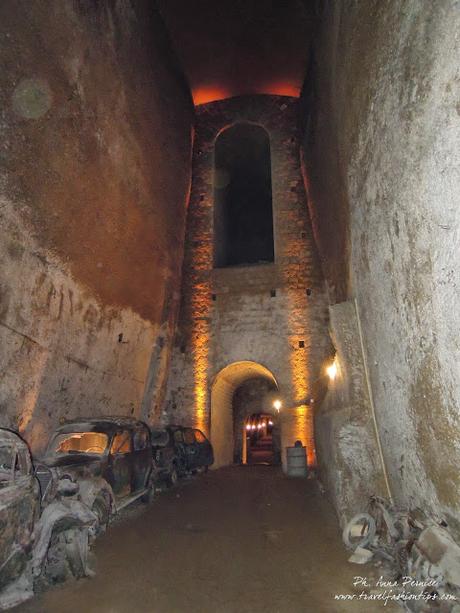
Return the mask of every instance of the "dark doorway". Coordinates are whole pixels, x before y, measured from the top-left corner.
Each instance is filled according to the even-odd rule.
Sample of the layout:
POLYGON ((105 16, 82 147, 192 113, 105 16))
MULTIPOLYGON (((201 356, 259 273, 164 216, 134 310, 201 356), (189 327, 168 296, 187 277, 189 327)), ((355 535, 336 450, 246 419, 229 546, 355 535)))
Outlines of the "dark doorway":
POLYGON ((227 129, 217 138, 215 146, 214 209, 214 267, 221 267, 274 262, 273 220, 272 205, 270 145, 268 134, 262 127, 247 123, 239 123, 227 129))

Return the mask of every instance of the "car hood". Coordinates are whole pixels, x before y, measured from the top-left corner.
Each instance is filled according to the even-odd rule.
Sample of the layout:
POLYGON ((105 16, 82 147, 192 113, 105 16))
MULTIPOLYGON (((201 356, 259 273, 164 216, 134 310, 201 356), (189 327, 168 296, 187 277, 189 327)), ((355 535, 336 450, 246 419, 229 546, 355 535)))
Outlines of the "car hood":
POLYGON ((73 467, 84 466, 100 462, 103 457, 95 454, 90 455, 88 454, 67 454, 60 456, 49 456, 42 459, 41 462, 50 468, 56 468, 73 467))

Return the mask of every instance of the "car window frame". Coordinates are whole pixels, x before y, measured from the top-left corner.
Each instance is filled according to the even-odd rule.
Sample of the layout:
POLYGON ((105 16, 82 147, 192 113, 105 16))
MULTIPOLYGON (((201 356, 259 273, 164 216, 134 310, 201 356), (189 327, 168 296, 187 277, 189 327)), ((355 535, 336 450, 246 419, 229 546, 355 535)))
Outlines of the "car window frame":
POLYGON ((184 435, 182 430, 178 429, 174 431, 173 437, 174 443, 180 444, 184 444, 185 443, 184 439, 184 435), (180 440, 178 440, 177 441, 176 436, 180 436, 180 440))
POLYGON ((132 435, 132 452, 141 452, 146 450, 150 448, 151 444, 151 440, 150 433, 147 427, 142 424, 138 424, 133 430, 132 435), (136 440, 138 433, 142 433, 145 437, 144 443, 142 447, 138 447, 136 443, 138 442, 136 440))
POLYGON ((2 490, 9 487, 15 483, 15 467, 17 460, 18 451, 16 446, 8 440, 7 444, 2 444, 1 447, 6 448, 11 452, 11 467, 7 470, 3 471, 5 475, 9 475, 0 489, 2 490))
POLYGON ((124 456, 128 455, 133 452, 133 431, 128 428, 124 428, 114 433, 110 446, 110 455, 115 457, 116 456, 124 456), (122 435, 126 432, 129 436, 130 447, 128 451, 122 451, 124 452, 118 451, 114 452, 113 447, 115 440, 118 435, 122 435))
POLYGON ((207 438, 201 430, 197 429, 193 429, 195 436, 195 440, 197 444, 205 444, 208 440, 207 438), (196 433, 198 432, 201 437, 203 437, 203 439, 201 441, 197 439, 196 433))
POLYGON ((194 429, 190 428, 185 428, 183 435, 185 445, 192 445, 196 443, 197 443, 194 431, 194 429), (189 433, 192 433, 193 439, 192 441, 188 441, 187 442, 186 437, 189 433))
MULTIPOLYGON (((109 433, 97 430, 86 429, 84 430, 70 430, 67 432, 56 431, 50 440, 47 447, 46 455, 51 457, 59 455, 68 455, 68 452, 64 451, 58 451, 56 448, 56 443, 60 437, 67 437, 67 438, 79 435, 83 436, 87 434, 96 434, 105 437, 105 446, 103 452, 101 453, 82 451, 78 453, 101 456, 105 455, 111 448, 111 438, 109 433)), ((64 438, 62 442, 66 442, 64 438)))

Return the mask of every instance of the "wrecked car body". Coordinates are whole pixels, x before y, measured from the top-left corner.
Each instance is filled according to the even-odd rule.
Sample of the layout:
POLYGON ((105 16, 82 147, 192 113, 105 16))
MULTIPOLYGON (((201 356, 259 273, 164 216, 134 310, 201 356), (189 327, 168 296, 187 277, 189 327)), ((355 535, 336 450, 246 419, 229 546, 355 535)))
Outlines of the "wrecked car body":
POLYGON ((40 486, 35 474, 27 444, 14 432, 0 428, 0 610, 12 607, 32 596, 34 590, 62 580, 71 575, 78 577, 91 575, 88 560, 88 545, 97 520, 95 514, 77 498, 78 486, 66 477, 55 484, 55 497, 45 502, 41 496, 40 486))
POLYGON ((175 485, 179 477, 200 470, 206 470, 214 461, 212 445, 200 430, 177 425, 172 425, 159 429, 151 429, 152 449, 158 479, 165 481, 170 485, 175 485))
POLYGON ((172 486, 176 484, 179 477, 184 475, 187 472, 185 458, 180 454, 180 450, 176 446, 174 439, 174 431, 169 428, 162 429, 151 429, 152 449, 156 470, 157 478, 172 486))
POLYGON ((12 580, 17 579, 26 567, 32 547, 32 536, 35 524, 40 514, 40 492, 38 484, 34 476, 29 451, 26 444, 16 435, 11 431, 0 429, 0 593, 12 580))
POLYGON ((182 426, 172 425, 167 427, 168 431, 173 438, 176 454, 185 470, 191 472, 204 469, 205 470, 214 463, 214 457, 212 445, 205 435, 200 430, 182 426))
POLYGON ((99 529, 105 529, 111 515, 139 498, 146 502, 153 499, 155 490, 154 479, 154 470, 149 429, 143 422, 130 418, 102 417, 82 420, 72 420, 57 428, 51 437, 45 455, 40 464, 38 474, 46 491, 46 496, 54 497, 53 486, 58 478, 67 475, 79 484, 81 500, 98 516, 99 529))

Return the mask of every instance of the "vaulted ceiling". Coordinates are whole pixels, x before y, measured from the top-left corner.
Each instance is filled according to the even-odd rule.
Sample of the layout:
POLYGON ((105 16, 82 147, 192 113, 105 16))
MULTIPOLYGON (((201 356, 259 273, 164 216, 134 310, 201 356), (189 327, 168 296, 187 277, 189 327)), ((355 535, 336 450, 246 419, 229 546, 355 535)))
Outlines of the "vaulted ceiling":
POLYGON ((305 73, 311 39, 313 18, 306 7, 310 4, 301 0, 159 0, 159 6, 192 91, 195 105, 236 95, 261 93, 298 96, 300 91, 305 73))

